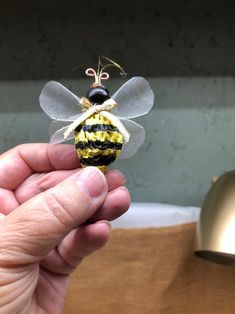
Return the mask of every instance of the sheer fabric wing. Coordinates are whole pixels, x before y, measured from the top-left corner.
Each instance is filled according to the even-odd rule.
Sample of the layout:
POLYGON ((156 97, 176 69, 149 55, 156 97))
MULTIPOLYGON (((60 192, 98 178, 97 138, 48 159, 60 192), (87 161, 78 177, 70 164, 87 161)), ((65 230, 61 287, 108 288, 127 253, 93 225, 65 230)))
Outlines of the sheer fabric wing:
POLYGON ((143 127, 136 123, 130 120, 126 119, 121 119, 121 121, 127 129, 130 134, 130 139, 128 143, 124 144, 119 158, 121 159, 125 159, 130 157, 136 153, 141 145, 144 143, 145 137, 145 131, 143 127))
POLYGON ((128 81, 120 87, 120 89, 111 97, 118 103, 118 107, 112 110, 112 114, 116 115, 123 118, 134 118, 148 113, 151 109, 153 105, 154 101, 154 95, 152 90, 148 82, 144 78, 140 77, 134 77, 128 81))
MULTIPOLYGON (((70 123, 69 121, 52 121, 49 127, 49 129, 50 143, 55 144, 59 143, 64 142, 64 132, 65 132, 67 128, 70 123)), ((74 133, 72 132, 67 140, 69 140, 73 138, 74 137, 74 133)))
POLYGON ((39 97, 40 105, 44 112, 50 117, 55 120, 72 121, 70 116, 75 116, 81 113, 81 109, 79 105, 79 97, 76 96, 65 87, 59 83, 54 81, 49 81, 44 87, 39 97))

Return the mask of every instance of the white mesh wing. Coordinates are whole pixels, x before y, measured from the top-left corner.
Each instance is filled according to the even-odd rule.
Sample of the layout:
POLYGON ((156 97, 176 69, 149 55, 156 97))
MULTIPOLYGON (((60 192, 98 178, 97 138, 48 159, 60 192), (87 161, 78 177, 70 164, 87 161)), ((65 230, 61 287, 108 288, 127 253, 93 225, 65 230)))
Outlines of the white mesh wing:
POLYGON ((120 157, 122 159, 128 158, 135 154, 138 150, 140 146, 144 143, 145 137, 145 131, 143 127, 136 123, 130 120, 126 119, 120 119, 130 134, 130 139, 128 143, 124 144, 121 152, 120 157))
POLYGON ((123 118, 132 118, 140 116, 148 113, 151 109, 153 105, 154 101, 154 95, 152 90, 148 82, 144 78, 140 77, 134 77, 128 81, 120 87, 120 89, 111 97, 118 103, 118 107, 112 110, 112 114, 116 115, 123 118))
MULTIPOLYGON (((55 144, 59 143, 64 142, 64 132, 65 132, 67 128, 70 123, 69 121, 52 121, 49 127, 50 144, 51 143, 55 144)), ((74 133, 72 132, 67 140, 69 140, 73 138, 74 137, 74 133)))
POLYGON ((39 97, 40 105, 44 112, 50 117, 55 120, 63 120, 72 121, 70 117, 75 116, 81 113, 81 109, 79 103, 79 98, 62 85, 60 83, 53 81, 49 81, 44 87, 39 97))

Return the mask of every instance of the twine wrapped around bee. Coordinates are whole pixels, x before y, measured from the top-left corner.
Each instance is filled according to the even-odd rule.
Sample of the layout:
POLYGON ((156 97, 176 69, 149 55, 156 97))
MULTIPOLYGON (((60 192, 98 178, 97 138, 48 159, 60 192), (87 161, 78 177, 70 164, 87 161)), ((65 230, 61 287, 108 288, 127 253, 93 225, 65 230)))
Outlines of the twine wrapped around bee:
POLYGON ((82 166, 95 166, 104 171, 120 154, 122 158, 127 158, 136 152, 144 140, 144 129, 136 123, 126 118, 131 114, 131 117, 136 117, 147 113, 152 107, 154 98, 153 93, 148 83, 145 79, 138 77, 134 77, 123 85, 111 98, 108 90, 102 84, 102 80, 107 80, 109 75, 105 70, 110 67, 118 68, 121 72, 121 76, 126 74, 122 67, 112 60, 106 57, 99 57, 97 71, 91 68, 86 69, 86 75, 95 79, 87 93, 86 97, 79 98, 66 89, 64 86, 57 82, 50 82, 45 85, 40 96, 40 104, 43 110, 54 120, 51 125, 50 130, 52 143, 57 143, 68 140, 75 137, 75 147, 82 166), (102 60, 106 61, 103 65, 102 60))
POLYGON ((64 140, 67 140, 71 132, 75 130, 78 126, 93 115, 95 114, 99 114, 106 118, 110 120, 112 124, 118 128, 124 139, 126 144, 129 141, 130 135, 126 128, 124 126, 119 119, 109 113, 109 110, 110 111, 116 107, 117 107, 117 103, 114 100, 110 99, 104 102, 103 104, 99 105, 93 105, 86 97, 82 97, 80 101, 80 105, 82 109, 85 113, 71 124, 67 129, 64 134, 64 140))

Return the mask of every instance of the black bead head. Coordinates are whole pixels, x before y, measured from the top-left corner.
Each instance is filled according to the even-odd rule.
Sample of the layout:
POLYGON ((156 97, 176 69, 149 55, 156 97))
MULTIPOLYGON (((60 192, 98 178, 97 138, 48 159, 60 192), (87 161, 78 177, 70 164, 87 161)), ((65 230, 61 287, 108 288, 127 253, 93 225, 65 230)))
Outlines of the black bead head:
POLYGON ((95 105, 101 105, 102 103, 110 98, 110 94, 108 90, 105 87, 99 86, 91 88, 90 88, 87 93, 87 98, 95 105))

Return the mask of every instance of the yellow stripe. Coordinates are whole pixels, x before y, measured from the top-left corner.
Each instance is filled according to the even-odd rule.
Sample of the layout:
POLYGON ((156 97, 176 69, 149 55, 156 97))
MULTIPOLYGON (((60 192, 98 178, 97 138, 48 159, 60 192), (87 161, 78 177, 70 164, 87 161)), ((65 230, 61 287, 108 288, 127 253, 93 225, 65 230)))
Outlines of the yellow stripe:
POLYGON ((105 172, 108 168, 108 166, 97 166, 97 168, 98 168, 103 172, 105 172))
POLYGON ((99 132, 85 132, 82 130, 79 132, 75 132, 75 144, 80 141, 85 142, 89 141, 93 141, 98 140, 104 142, 104 141, 108 141, 116 143, 123 143, 123 138, 121 134, 117 132, 109 132, 105 131, 99 132))
POLYGON ((110 121, 110 120, 99 114, 93 114, 92 116, 87 119, 86 119, 84 124, 90 125, 97 124, 111 124, 110 121))

